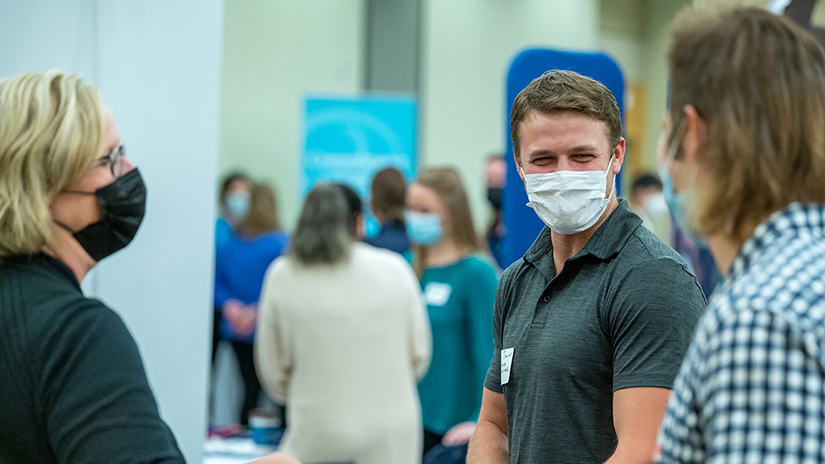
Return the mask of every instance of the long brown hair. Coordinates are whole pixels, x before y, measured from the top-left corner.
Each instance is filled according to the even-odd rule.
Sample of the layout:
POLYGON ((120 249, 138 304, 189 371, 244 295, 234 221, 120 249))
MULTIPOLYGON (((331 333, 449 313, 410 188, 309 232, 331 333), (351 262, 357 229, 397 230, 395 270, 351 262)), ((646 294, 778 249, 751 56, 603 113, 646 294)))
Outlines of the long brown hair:
MULTIPOLYGON (((443 233, 448 234, 462 252, 469 253, 481 251, 480 240, 475 230, 471 211, 465 188, 457 171, 451 167, 432 167, 423 169, 420 173, 416 182, 420 185, 432 189, 439 197, 445 206, 446 214, 445 220, 447 224, 443 233)), ((429 247, 413 244, 414 256, 415 256, 413 266, 418 277, 422 277, 425 267, 429 247)))
POLYGON ((280 230, 280 225, 277 216, 277 209, 275 195, 273 189, 267 184, 262 183, 253 185, 251 190, 250 205, 249 211, 245 218, 238 223, 237 228, 237 233, 243 237, 250 238, 254 238, 261 234, 280 230))
POLYGON ((692 104, 707 127, 707 140, 701 148, 699 160, 709 175, 697 179, 695 219, 703 236, 718 234, 741 241, 748 237, 750 230, 774 212, 793 202, 825 202, 825 56, 823 48, 813 36, 788 19, 758 8, 737 8, 720 12, 691 9, 681 13, 674 23, 668 60, 671 89, 670 114, 673 128, 672 139, 683 118, 683 106, 692 104))

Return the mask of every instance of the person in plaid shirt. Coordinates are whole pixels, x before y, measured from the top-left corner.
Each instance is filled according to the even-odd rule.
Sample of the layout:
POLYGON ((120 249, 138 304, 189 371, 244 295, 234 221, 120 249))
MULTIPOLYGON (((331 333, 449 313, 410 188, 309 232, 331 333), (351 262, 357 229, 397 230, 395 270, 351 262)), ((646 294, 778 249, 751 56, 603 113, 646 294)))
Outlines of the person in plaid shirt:
POLYGON ((660 462, 762 463, 825 462, 825 52, 814 37, 788 19, 754 8, 737 8, 716 15, 689 10, 676 19, 668 59, 672 93, 660 152, 665 162, 662 173, 676 219, 704 239, 727 278, 711 298, 674 385, 659 436, 660 462))

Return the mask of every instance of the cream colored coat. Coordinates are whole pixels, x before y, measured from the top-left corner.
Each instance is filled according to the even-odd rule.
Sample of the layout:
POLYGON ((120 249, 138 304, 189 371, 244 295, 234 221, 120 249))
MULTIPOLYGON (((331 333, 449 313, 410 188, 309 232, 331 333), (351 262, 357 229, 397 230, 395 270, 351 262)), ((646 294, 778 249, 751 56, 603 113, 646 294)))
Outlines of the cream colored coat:
POLYGON ((259 318, 255 346, 255 363, 262 385, 273 398, 286 404, 288 429, 280 450, 292 454, 305 463, 352 460, 357 464, 412 464, 421 462, 421 419, 417 382, 427 371, 431 354, 430 329, 418 282, 409 265, 399 254, 356 242, 347 261, 334 266, 302 267, 287 256, 277 259, 268 269, 259 306, 259 318))

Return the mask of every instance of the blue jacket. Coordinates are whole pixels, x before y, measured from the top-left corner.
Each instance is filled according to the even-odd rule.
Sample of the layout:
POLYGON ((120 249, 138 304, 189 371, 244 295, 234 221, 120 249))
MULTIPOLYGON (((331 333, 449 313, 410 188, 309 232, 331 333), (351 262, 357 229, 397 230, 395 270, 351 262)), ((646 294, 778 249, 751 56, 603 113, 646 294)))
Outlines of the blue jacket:
POLYGON ((374 237, 365 239, 364 242, 368 244, 376 247, 388 249, 396 252, 402 254, 410 250, 410 243, 406 233, 404 221, 391 221, 382 225, 380 232, 374 237))
MULTIPOLYGON (((285 232, 265 233, 253 239, 234 236, 217 250, 216 259, 215 286, 215 306, 218 311, 228 299, 236 299, 246 304, 257 303, 260 295, 265 274, 271 262, 281 255, 285 250, 288 244, 288 238, 285 232)), ((231 340, 252 343, 254 335, 247 337, 240 337, 233 333, 226 321, 222 319, 221 324, 221 335, 231 340)))

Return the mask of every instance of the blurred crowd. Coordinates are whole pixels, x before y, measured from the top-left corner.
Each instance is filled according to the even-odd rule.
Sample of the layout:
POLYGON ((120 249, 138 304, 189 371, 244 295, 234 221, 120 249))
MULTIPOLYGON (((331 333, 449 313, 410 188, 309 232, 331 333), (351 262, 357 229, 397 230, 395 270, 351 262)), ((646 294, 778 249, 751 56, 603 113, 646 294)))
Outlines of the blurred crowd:
MULTIPOLYGON (((278 451, 260 463, 348 464, 713 462, 825 462, 825 161, 825 48, 804 26, 760 8, 735 8, 716 13, 688 8, 674 22, 668 54, 669 99, 657 153, 658 172, 630 178, 627 200, 617 190, 627 150, 617 98, 603 84, 574 70, 550 70, 535 78, 514 100, 510 121, 513 155, 480 158, 490 210, 488 225, 478 232, 461 172, 451 166, 424 166, 409 180, 391 165, 374 172, 368 199, 346 183, 318 181, 306 194, 293 232, 282 229, 274 187, 237 172, 222 181, 215 235, 214 307, 213 359, 220 343, 233 349, 243 389, 236 421, 253 427, 262 416, 285 429, 278 451), (522 188, 543 228, 523 256, 509 263, 503 249, 510 231, 523 226, 506 213, 506 197, 522 188), (380 222, 376 233, 366 237, 365 217, 370 213, 380 222)), ((80 283, 97 264, 130 244, 146 215, 146 188, 140 170, 130 162, 111 113, 94 88, 75 75, 53 70, 0 80, 0 462, 184 462, 174 436, 159 413, 137 346, 121 318, 101 301, 84 296, 80 283)))

